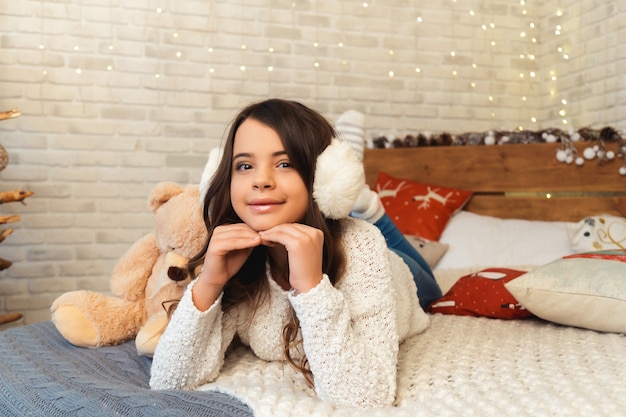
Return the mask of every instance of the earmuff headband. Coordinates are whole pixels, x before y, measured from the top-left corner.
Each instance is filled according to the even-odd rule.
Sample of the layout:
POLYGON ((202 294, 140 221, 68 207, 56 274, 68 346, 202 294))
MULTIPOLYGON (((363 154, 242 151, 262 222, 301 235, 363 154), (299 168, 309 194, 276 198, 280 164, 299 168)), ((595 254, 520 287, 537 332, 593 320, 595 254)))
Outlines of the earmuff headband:
MULTIPOLYGON (((319 155, 317 160, 312 195, 320 210, 325 217, 333 219, 340 219, 348 217, 353 206, 365 182, 364 170, 361 162, 353 150, 351 145, 338 139, 333 139, 330 145, 319 155)), ((201 205, 203 203, 211 181, 224 151, 220 148, 213 148, 210 153, 202 175, 199 187, 201 205)))

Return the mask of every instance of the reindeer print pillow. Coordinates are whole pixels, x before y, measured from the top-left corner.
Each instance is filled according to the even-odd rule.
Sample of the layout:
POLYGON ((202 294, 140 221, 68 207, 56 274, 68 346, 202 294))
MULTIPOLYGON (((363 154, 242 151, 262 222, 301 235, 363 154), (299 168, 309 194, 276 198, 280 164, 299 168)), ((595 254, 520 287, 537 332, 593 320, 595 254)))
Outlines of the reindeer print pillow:
POLYGON ((452 215, 462 208, 472 196, 472 192, 444 187, 439 185, 423 184, 399 178, 380 172, 375 185, 375 190, 381 199, 386 212, 394 222, 401 232, 405 234, 418 236, 431 241, 438 241, 445 227, 452 215))

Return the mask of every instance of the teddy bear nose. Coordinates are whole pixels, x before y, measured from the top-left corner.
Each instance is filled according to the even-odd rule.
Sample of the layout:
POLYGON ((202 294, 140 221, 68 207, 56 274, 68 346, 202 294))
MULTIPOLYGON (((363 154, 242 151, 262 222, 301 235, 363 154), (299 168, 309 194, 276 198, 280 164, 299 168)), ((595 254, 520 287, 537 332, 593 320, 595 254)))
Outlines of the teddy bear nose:
POLYGON ((186 280, 188 277, 188 272, 186 269, 174 266, 170 266, 168 269, 168 277, 174 281, 178 282, 186 280))

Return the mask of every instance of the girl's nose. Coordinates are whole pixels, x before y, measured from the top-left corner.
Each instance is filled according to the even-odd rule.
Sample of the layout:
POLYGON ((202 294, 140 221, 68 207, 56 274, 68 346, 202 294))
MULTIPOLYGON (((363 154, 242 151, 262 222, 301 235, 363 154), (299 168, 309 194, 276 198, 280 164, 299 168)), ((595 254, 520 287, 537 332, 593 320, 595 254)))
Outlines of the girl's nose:
POLYGON ((273 176, 270 169, 261 169, 257 168, 253 186, 258 189, 269 189, 273 188, 275 184, 273 176))

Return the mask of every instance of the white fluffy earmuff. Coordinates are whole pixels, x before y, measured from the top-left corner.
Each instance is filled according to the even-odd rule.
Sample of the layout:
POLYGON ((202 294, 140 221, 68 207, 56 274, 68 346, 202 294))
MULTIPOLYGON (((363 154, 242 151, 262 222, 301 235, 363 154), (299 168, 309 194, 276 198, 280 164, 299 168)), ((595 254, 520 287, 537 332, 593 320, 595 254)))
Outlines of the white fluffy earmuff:
MULTIPOLYGON (((340 219, 348 217, 355 202, 365 183, 365 177, 362 163, 349 143, 334 138, 331 143, 317 158, 313 189, 313 197, 323 215, 328 218, 335 219, 340 219)), ((204 204, 204 199, 213 176, 220 162, 223 152, 223 148, 213 148, 210 153, 202 175, 199 187, 201 204, 204 204)))
POLYGON ((348 142, 337 139, 333 139, 330 145, 318 156, 313 188, 313 197, 324 216, 333 219, 339 219, 348 217, 357 198, 365 183, 365 176, 362 163, 348 142))
POLYGON ((199 186, 199 191, 200 193, 199 197, 201 206, 203 206, 205 197, 214 174, 216 172, 223 154, 223 147, 216 147, 211 150, 207 161, 204 168, 201 178, 199 186))

